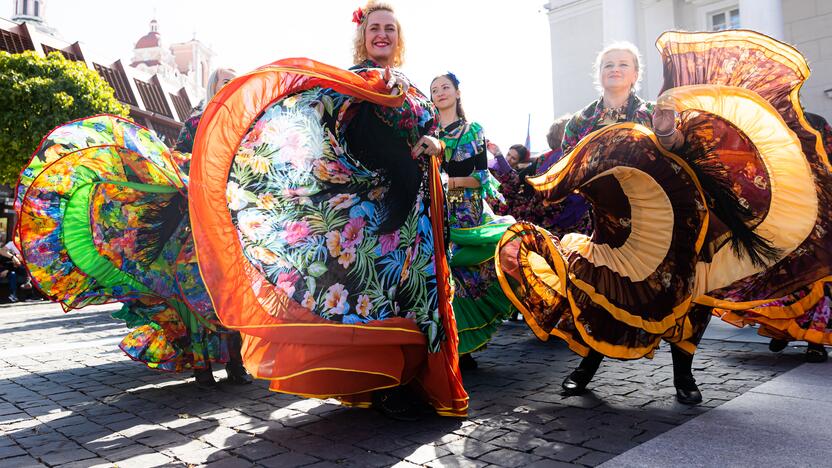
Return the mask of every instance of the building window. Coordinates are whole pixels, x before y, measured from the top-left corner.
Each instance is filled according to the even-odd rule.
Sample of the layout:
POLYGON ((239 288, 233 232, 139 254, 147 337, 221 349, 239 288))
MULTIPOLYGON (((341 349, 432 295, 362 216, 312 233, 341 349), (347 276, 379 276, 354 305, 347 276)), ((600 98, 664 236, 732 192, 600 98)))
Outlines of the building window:
POLYGON ((731 7, 708 14, 709 22, 709 29, 712 31, 719 31, 729 29, 736 29, 740 27, 740 13, 738 7, 731 7))
POLYGON ((39 9, 40 5, 40 1, 39 0, 35 0, 34 3, 34 16, 38 17, 40 14, 39 9))

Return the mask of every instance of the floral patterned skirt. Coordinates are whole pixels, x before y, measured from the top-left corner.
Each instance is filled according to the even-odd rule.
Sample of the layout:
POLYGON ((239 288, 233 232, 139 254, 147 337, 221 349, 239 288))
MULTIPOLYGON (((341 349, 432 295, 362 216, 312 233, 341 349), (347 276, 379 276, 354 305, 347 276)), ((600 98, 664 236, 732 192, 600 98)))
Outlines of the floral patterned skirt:
POLYGON ((759 335, 789 341, 803 341, 824 345, 832 345, 832 276, 778 300, 748 310, 734 311, 722 309, 714 309, 714 314, 731 324, 740 327, 748 325, 759 325, 759 335))
MULTIPOLYGON (((372 391, 413 383, 441 415, 464 416, 468 400, 456 364, 456 329, 451 310, 447 260, 436 217, 443 203, 437 160, 425 158, 417 161, 420 175, 415 176, 416 191, 399 226, 388 227, 390 175, 372 164, 374 152, 402 155, 367 143, 390 137, 388 133, 368 137, 368 128, 394 132, 385 119, 364 107, 386 105, 391 114, 404 113, 388 97, 358 75, 304 59, 291 62, 291 67, 270 66, 245 75, 214 98, 218 107, 207 106, 199 130, 215 137, 195 140, 196 159, 191 163, 191 183, 204 189, 190 191, 194 232, 201 271, 223 323, 242 332, 244 363, 256 378, 268 379, 272 391, 319 398, 335 397, 352 406, 369 406, 372 391), (380 119, 384 125, 349 127, 356 118, 380 119), (356 141, 364 142, 364 153, 356 151, 356 141)), ((409 147, 404 156, 411 163, 409 147)))
POLYGON ((485 346, 502 322, 513 312, 514 308, 499 286, 493 260, 493 255, 497 240, 514 220, 510 217, 496 217, 478 191, 469 189, 449 190, 448 202, 451 223, 452 255, 452 273, 455 287, 454 312, 457 322, 460 354, 471 353, 485 346))
POLYGON ((174 155, 148 130, 122 118, 104 115, 74 121, 57 128, 47 135, 21 176, 16 205, 20 218, 17 232, 27 266, 38 288, 66 309, 118 301, 126 305, 113 316, 124 320, 131 331, 119 346, 128 356, 153 368, 171 371, 208 367, 209 362, 228 362, 227 330, 219 323, 200 276, 193 249, 185 192, 187 178, 182 171, 190 159, 190 154, 174 155))

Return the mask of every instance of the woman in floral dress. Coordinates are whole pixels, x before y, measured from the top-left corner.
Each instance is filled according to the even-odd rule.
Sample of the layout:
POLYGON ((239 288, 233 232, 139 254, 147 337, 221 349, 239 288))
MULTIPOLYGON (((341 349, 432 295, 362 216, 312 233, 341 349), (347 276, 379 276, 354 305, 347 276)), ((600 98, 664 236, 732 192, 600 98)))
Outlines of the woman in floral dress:
POLYGON ((256 378, 268 379, 274 391, 319 398, 336 397, 349 406, 375 406, 389 416, 405 420, 418 417, 418 400, 427 401, 439 415, 465 416, 468 402, 460 377, 443 222, 444 206, 438 163, 439 142, 429 136, 435 129, 435 113, 428 99, 390 67, 400 66, 403 47, 399 23, 390 6, 373 3, 356 12, 356 66, 349 72, 306 59, 284 59, 240 77, 225 87, 206 108, 194 146, 193 185, 190 201, 201 271, 224 324, 242 332, 245 365, 256 378))
POLYGON ((461 102, 458 79, 450 72, 433 78, 431 85, 431 98, 439 113, 439 135, 445 146, 442 170, 447 177, 449 220, 453 253, 451 263, 455 285, 454 310, 459 333, 460 365, 465 369, 475 369, 477 365, 470 353, 484 347, 500 324, 511 312, 512 306, 499 287, 492 259, 497 241, 514 221, 512 217, 496 217, 486 200, 490 198, 499 198, 498 183, 488 170, 485 143, 482 128, 478 123, 467 121, 461 102))

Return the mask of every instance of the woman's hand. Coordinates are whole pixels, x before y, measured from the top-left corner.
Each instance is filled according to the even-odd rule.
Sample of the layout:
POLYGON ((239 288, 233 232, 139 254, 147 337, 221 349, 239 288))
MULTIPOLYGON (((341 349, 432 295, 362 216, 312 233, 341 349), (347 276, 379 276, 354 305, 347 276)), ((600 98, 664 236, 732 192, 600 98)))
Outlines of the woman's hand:
POLYGON ((406 94, 410 86, 409 82, 402 76, 393 73, 388 65, 384 73, 384 78, 387 88, 392 91, 390 95, 395 96, 401 94, 406 94))
POLYGON ((680 147, 684 142, 684 136, 675 128, 675 114, 674 109, 664 108, 657 106, 655 109, 652 117, 653 131, 658 138, 659 143, 666 149, 671 150, 680 147))
POLYGON ((487 140, 486 145, 486 147, 489 153, 495 156, 501 155, 502 154, 500 148, 495 144, 489 140, 487 140))
POLYGON ((658 135, 670 135, 675 129, 675 112, 671 109, 663 109, 656 107, 652 117, 652 124, 654 133, 658 135))
POLYGON ((436 155, 442 150, 441 145, 438 139, 427 135, 421 137, 411 149, 411 154, 414 159, 418 158, 421 154, 436 155))

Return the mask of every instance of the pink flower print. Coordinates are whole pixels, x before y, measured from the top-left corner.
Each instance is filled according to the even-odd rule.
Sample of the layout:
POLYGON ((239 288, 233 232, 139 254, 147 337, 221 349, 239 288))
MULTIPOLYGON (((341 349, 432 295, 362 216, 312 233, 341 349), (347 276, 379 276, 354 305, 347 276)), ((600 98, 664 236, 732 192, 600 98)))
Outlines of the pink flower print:
POLYGON ((331 313, 342 315, 348 310, 348 304, 347 302, 348 292, 344 286, 338 282, 329 287, 326 293, 325 298, 324 306, 326 310, 331 313))
POLYGON ((367 317, 370 311, 371 306, 371 302, 369 296, 364 294, 360 295, 359 294, 356 310, 361 317, 367 317))
POLYGON ((353 194, 339 194, 334 196, 327 202, 332 208, 341 210, 349 208, 359 201, 358 197, 353 194))
POLYGON ((363 239, 363 229, 366 224, 363 218, 357 217, 351 219, 345 226, 341 236, 343 247, 348 248, 354 247, 360 244, 363 239))
POLYGON ((289 245, 294 245, 308 236, 310 232, 310 226, 304 221, 299 221, 295 222, 287 222, 284 227, 283 237, 289 245))
POLYGON ((400 240, 399 233, 399 229, 393 232, 379 236, 379 240, 381 247, 381 256, 385 255, 391 252, 397 248, 400 240))
POLYGON ((301 167, 309 154, 305 147, 307 142, 303 135, 296 129, 292 128, 286 130, 283 134, 283 139, 277 156, 279 161, 283 162, 287 162, 297 167, 301 167))
POLYGON ((277 278, 275 286, 279 289, 283 291, 287 296, 291 297, 295 292, 295 283, 298 281, 299 277, 297 273, 293 271, 294 272, 288 272, 280 273, 277 278))
POLYGON ((350 247, 343 250, 341 254, 338 258, 338 263, 346 269, 355 261, 356 257, 356 250, 354 247, 350 247))
POLYGON ((334 257, 341 255, 342 250, 341 239, 341 235, 340 231, 330 231, 325 235, 327 247, 331 256, 334 257))

